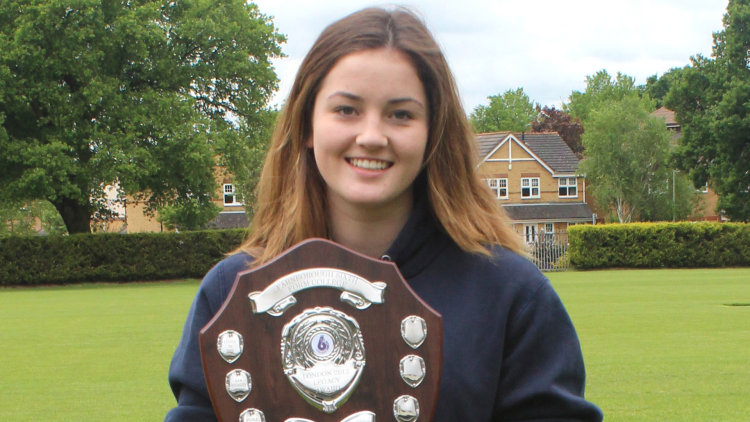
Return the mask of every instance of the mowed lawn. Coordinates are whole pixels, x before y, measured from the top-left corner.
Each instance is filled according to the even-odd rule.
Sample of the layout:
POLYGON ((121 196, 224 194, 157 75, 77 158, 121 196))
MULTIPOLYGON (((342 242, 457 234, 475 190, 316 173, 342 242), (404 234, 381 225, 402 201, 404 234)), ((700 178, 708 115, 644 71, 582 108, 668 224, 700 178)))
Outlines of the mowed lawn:
MULTIPOLYGON (((750 286, 750 269, 727 269, 719 270, 648 270, 573 272, 548 274, 578 328, 587 365, 587 398, 602 407, 607 421, 744 421, 750 414, 750 305, 750 286)), ((0 289, 0 421, 159 421, 174 403, 166 378, 168 365, 199 282, 195 281, 111 285, 107 284, 65 287, 0 289)))

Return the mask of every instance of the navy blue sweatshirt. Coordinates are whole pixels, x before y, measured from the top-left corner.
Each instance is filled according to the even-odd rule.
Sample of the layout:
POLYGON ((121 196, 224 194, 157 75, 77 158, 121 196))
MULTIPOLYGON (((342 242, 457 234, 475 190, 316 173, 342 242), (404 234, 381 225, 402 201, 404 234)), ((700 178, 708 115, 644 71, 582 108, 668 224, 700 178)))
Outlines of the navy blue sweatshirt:
MULTIPOLYGON (((579 341, 568 314, 546 277, 527 259, 499 247, 493 249, 492 258, 464 252, 436 226, 429 212, 426 199, 417 202, 408 222, 386 253, 397 266, 414 291, 443 317, 443 362, 438 402, 434 422, 477 421, 602 421, 602 413, 596 406, 584 400, 585 371, 579 341)), ((198 337, 200 331, 219 309, 229 293, 238 272, 247 270, 250 257, 244 254, 235 254, 217 264, 205 277, 189 312, 182 336, 170 366, 169 381, 178 405, 167 414, 165 422, 216 421, 202 369, 198 337)))

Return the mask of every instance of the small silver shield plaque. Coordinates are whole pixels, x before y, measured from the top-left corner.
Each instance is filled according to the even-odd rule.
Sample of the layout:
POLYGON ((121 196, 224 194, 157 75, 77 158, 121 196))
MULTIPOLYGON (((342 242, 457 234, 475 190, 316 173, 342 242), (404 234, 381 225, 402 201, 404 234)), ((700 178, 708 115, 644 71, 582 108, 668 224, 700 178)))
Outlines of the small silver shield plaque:
POLYGON ((393 406, 395 418, 400 422, 416 422, 419 416, 419 403, 414 397, 407 395, 403 395, 396 399, 393 406))
POLYGON ((409 385, 414 388, 420 385, 424 378, 426 373, 424 360, 419 356, 415 355, 409 355, 400 360, 400 374, 403 380, 409 385))
POLYGON ((217 342, 217 348, 220 355, 226 362, 231 363, 235 362, 243 352, 244 347, 244 343, 242 335, 232 330, 223 331, 218 337, 217 342))
POLYGON ((327 413, 333 413, 351 394, 358 383, 365 365, 365 350, 359 325, 355 320, 344 313, 328 307, 305 310, 284 326, 282 332, 281 347, 283 370, 293 387, 313 406, 327 413))
POLYGON ((266 422, 266 420, 263 412, 257 409, 252 408, 246 410, 240 414, 239 422, 266 422))
POLYGON ((249 394, 252 388, 252 383, 250 374, 244 370, 238 369, 232 371, 227 374, 225 383, 227 392, 235 401, 240 402, 244 400, 249 394))
POLYGON ((402 337, 407 344, 414 349, 416 349, 422 345, 426 338, 427 333, 427 329, 425 320, 418 316, 409 316, 402 321, 401 330, 402 337))

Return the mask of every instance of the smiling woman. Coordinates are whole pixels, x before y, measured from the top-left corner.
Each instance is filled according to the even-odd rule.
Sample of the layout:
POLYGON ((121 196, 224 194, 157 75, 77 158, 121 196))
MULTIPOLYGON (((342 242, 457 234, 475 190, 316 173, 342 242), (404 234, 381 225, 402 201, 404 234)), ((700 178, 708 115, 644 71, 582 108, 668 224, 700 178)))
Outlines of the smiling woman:
POLYGON ((323 31, 302 63, 288 99, 280 115, 259 183, 257 210, 246 244, 211 270, 201 285, 170 368, 170 382, 179 405, 167 415, 167 420, 215 420, 201 366, 198 332, 212 319, 228 295, 239 272, 270 261, 299 242, 315 237, 330 239, 364 255, 394 262, 413 290, 443 317, 443 358, 435 422, 461 421, 570 420, 599 422, 602 418, 600 410, 583 399, 584 367, 577 336, 565 309, 546 278, 521 254, 520 237, 513 230, 489 188, 476 174, 476 142, 465 117, 452 75, 443 54, 422 21, 408 10, 369 8, 335 22, 323 31))

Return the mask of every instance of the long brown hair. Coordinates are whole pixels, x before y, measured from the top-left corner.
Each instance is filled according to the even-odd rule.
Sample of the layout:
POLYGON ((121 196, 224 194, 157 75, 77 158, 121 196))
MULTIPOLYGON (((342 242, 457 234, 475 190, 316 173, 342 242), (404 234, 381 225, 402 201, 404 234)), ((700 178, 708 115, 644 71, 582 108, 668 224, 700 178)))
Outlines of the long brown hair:
POLYGON ((488 246, 495 244, 517 252, 522 251, 521 238, 512 228, 506 215, 476 171, 478 156, 475 140, 460 102, 453 76, 439 47, 425 25, 414 13, 402 8, 391 10, 368 8, 352 14, 328 26, 320 35, 300 66, 288 99, 280 113, 258 186, 256 210, 248 239, 240 249, 256 258, 254 265, 265 263, 300 241, 314 237, 328 237, 325 183, 318 171, 311 151, 304 145, 312 131, 312 116, 316 96, 323 80, 336 63, 343 57, 354 52, 384 48, 396 49, 406 54, 414 66, 427 94, 429 106, 429 133, 422 172, 426 172, 428 195, 432 213, 439 226, 465 251, 488 255, 488 246))

